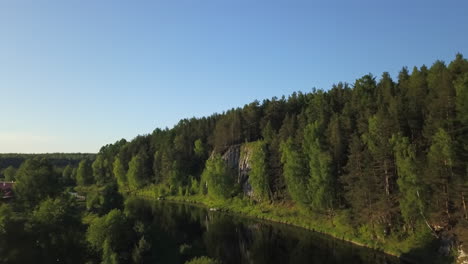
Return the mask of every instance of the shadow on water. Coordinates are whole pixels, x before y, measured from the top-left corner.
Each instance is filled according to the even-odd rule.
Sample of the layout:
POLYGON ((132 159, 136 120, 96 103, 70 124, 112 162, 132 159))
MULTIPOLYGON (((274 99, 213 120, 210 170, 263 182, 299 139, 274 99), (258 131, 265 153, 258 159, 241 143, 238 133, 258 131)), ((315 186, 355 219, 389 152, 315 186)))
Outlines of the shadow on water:
MULTIPOLYGON (((177 203, 151 201, 135 198, 126 199, 124 212, 134 235, 130 236, 124 244, 129 247, 119 251, 126 263, 132 260, 134 249, 141 237, 145 242, 145 249, 136 263, 147 263, 182 264, 195 257, 206 256, 219 260, 225 264, 263 264, 312 263, 331 264, 335 263, 358 264, 396 264, 401 263, 398 259, 367 248, 359 247, 347 242, 341 241, 322 234, 291 226, 252 219, 230 214, 209 211, 203 208, 177 203)), ((52 225, 40 228, 28 227, 28 231, 23 229, 25 225, 20 220, 17 227, 10 228, 16 232, 0 235, 0 264, 5 263, 13 264, 18 263, 101 263, 101 255, 91 250, 85 239, 86 226, 78 223, 60 226, 52 225)), ((122 233, 130 230, 124 229, 122 233)))
POLYGON ((144 200, 135 200, 127 204, 126 209, 134 219, 144 222, 146 233, 146 237, 151 244, 151 253, 148 259, 152 263, 182 263, 194 257, 203 255, 220 260, 225 264, 250 263, 260 264, 267 263, 292 263, 296 264, 305 263, 322 263, 326 264, 339 263, 351 264, 355 263, 392 264, 402 263, 399 259, 373 250, 357 246, 350 243, 341 241, 322 234, 295 227, 250 219, 219 212, 211 212, 203 208, 183 204, 167 202, 152 202, 144 200))
POLYGON ((436 240, 432 240, 426 244, 421 246, 422 247, 415 248, 406 253, 402 254, 402 259, 410 259, 416 263, 422 263, 443 264, 447 264, 456 263, 454 256, 443 256, 438 253, 440 245, 440 242, 436 240))

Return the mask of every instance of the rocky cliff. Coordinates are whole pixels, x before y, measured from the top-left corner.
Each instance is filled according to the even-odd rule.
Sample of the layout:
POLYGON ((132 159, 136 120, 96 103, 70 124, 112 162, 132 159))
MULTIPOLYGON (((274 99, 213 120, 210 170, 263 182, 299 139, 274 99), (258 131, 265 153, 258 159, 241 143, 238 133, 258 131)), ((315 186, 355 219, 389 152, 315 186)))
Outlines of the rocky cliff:
POLYGON ((241 187, 243 191, 244 195, 253 198, 254 196, 253 190, 251 185, 249 182, 249 173, 251 169, 251 165, 250 160, 252 151, 245 145, 234 145, 229 147, 222 155, 223 160, 225 160, 228 166, 232 169, 236 171, 236 177, 237 177, 236 181, 241 187))

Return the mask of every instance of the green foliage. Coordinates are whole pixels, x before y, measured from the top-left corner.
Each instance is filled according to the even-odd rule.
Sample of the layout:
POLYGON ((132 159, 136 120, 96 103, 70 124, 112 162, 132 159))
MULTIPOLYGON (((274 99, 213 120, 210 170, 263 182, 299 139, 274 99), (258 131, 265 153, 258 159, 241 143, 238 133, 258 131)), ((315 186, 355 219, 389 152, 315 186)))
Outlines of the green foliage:
MULTIPOLYGON (((42 252, 48 252, 46 256, 41 258, 48 258, 47 262, 55 262, 57 258, 62 261, 67 262, 79 260, 83 261, 85 257, 83 254, 85 248, 83 244, 83 226, 81 222, 81 212, 74 199, 66 196, 61 196, 56 198, 48 198, 44 200, 29 214, 22 231, 20 226, 16 226, 16 235, 21 237, 25 235, 34 241, 34 248, 42 252)), ((27 243, 23 238, 21 243, 27 243)), ((34 251, 27 253, 31 255, 34 251)))
POLYGON ((197 194, 200 190, 200 185, 198 181, 193 177, 190 177, 190 183, 189 190, 189 194, 193 195, 197 194))
POLYGON ((270 121, 268 121, 268 122, 264 128, 263 128, 262 132, 262 136, 265 142, 267 143, 271 143, 273 140, 275 136, 275 133, 273 129, 270 121))
POLYGON ((453 166, 453 155, 454 155, 451 137, 448 134, 445 130, 439 128, 439 129, 433 138, 433 142, 429 150, 428 157, 431 164, 438 165, 442 165, 442 167, 453 166))
POLYGON ((399 200, 399 204, 402 215, 407 225, 414 228, 418 219, 424 216, 424 206, 422 198, 425 193, 424 184, 417 169, 415 146, 409 143, 409 139, 398 134, 392 137, 391 142, 393 144, 394 148, 397 172, 399 177, 397 181, 401 196, 399 200))
POLYGON ((369 220, 374 221, 370 217, 374 212, 372 208, 374 203, 378 200, 379 193, 376 193, 376 186, 379 182, 379 179, 375 179, 370 172, 371 165, 370 160, 371 160, 369 152, 365 150, 365 146, 360 137, 353 135, 350 142, 349 157, 345 168, 346 174, 341 179, 344 186, 346 201, 351 204, 352 212, 358 217, 354 217, 360 220, 358 222, 369 222, 369 220))
POLYGON ((171 169, 169 172, 169 185, 173 194, 177 193, 182 187, 184 184, 184 176, 180 170, 182 170, 177 162, 178 161, 174 161, 171 169))
POLYGON ((0 235, 9 231, 9 226, 11 225, 14 214, 12 208, 7 204, 0 204, 0 235))
POLYGON ((220 118, 216 124, 214 132, 214 138, 215 148, 219 151, 225 150, 228 146, 242 142, 241 141, 242 133, 241 128, 242 130, 242 119, 238 110, 232 109, 220 118))
POLYGON ((118 264, 120 263, 118 254, 114 251, 109 240, 105 240, 103 245, 103 249, 102 260, 101 264, 118 264))
POLYGON ((110 175, 108 175, 106 167, 108 166, 107 161, 104 157, 103 155, 98 155, 96 159, 92 164, 92 169, 93 173, 94 181, 99 184, 103 184, 109 181, 110 179, 110 175))
POLYGON ((206 166, 201 178, 202 180, 201 185, 206 183, 208 195, 215 199, 225 199, 231 196, 234 186, 234 177, 228 168, 226 164, 222 158, 219 154, 215 154, 213 157, 206 162, 206 166))
POLYGON ((75 181, 75 177, 74 172, 76 172, 72 166, 68 165, 67 165, 62 172, 62 181, 64 185, 69 186, 74 184, 76 180, 75 181))
POLYGON ((465 73, 457 79, 455 83, 456 97, 456 102, 457 118, 464 126, 468 125, 468 73, 465 73))
POLYGON ((80 162, 78 168, 76 177, 77 185, 82 186, 84 186, 89 185, 93 183, 93 171, 91 165, 89 161, 85 159, 80 162))
POLYGON ((433 201, 433 205, 432 209, 434 217, 437 221, 446 222, 450 217, 450 208, 449 185, 453 177, 454 154, 452 138, 444 129, 439 128, 436 134, 433 136, 431 145, 427 156, 429 168, 431 171, 427 180, 429 183, 431 190, 431 196, 433 201))
POLYGON ((135 246, 132 253, 132 259, 134 263, 141 263, 144 255, 151 247, 151 245, 145 240, 144 236, 140 238, 137 245, 135 245, 135 246))
POLYGON ((251 170, 249 173, 249 182, 252 186, 255 198, 260 201, 265 201, 269 200, 269 184, 267 167, 266 152, 266 144, 262 141, 258 141, 245 146, 251 149, 251 155, 250 159, 251 165, 251 170))
POLYGON ((118 185, 121 190, 127 190, 128 188, 128 183, 127 174, 119 156, 117 156, 114 161, 113 166, 113 173, 117 181, 118 185))
POLYGON ((103 252, 104 257, 102 258, 106 261, 117 258, 116 257, 115 253, 126 250, 128 245, 129 239, 131 235, 129 223, 126 216, 118 209, 113 209, 107 214, 101 217, 95 218, 90 224, 86 233, 86 238, 92 248, 99 252, 103 252))
POLYGON ((220 264, 220 262, 214 259, 204 256, 200 257, 198 257, 194 258, 189 261, 185 262, 185 264, 220 264))
POLYGON ((335 182, 331 173, 331 158, 328 152, 322 150, 322 143, 320 142, 319 127, 318 120, 305 128, 304 137, 304 155, 308 158, 309 172, 309 179, 307 192, 309 195, 310 202, 313 209, 324 210, 333 208, 334 204, 335 194, 334 195, 335 182))
POLYGON ((146 175, 143 174, 145 173, 144 166, 144 162, 143 157, 138 154, 132 158, 129 164, 129 168, 127 173, 126 176, 128 180, 128 185, 130 189, 131 190, 135 190, 144 186, 146 182, 146 175))
POLYGON ((47 232, 57 228, 62 227, 67 224, 80 224, 79 212, 77 207, 75 203, 71 198, 64 197, 60 197, 55 199, 49 198, 42 201, 33 212, 32 217, 32 221, 35 227, 39 226, 42 232, 48 233, 47 232))
MULTIPOLYGON (((87 190, 86 208, 101 215, 119 204, 110 201, 109 196, 116 196, 115 181, 121 193, 134 193, 155 196, 177 195, 185 199, 200 199, 216 205, 228 203, 242 212, 250 210, 262 217, 262 212, 249 207, 253 202, 236 195, 234 170, 227 167, 237 163, 238 153, 234 153, 226 163, 221 156, 227 150, 236 149, 242 143, 241 155, 249 155, 250 166, 249 181, 253 189, 253 200, 290 205, 289 199, 299 205, 305 218, 331 212, 324 221, 333 220, 327 232, 341 231, 358 236, 367 243, 375 245, 404 245, 410 250, 415 235, 431 230, 427 226, 438 226, 446 231, 460 225, 466 215, 468 141, 466 134, 468 122, 468 61, 459 54, 448 67, 439 60, 430 67, 414 67, 411 73, 404 67, 395 83, 387 72, 378 80, 371 73, 356 80, 352 86, 340 83, 327 90, 314 90, 309 93, 295 93, 287 97, 267 99, 206 117, 184 119, 171 129, 156 129, 150 134, 136 137, 130 142, 123 140, 102 147, 97 155, 53 154, 55 167, 23 165, 15 176, 18 180, 15 190, 20 201, 29 201, 30 208, 50 196, 58 195, 57 184, 72 185, 71 178, 80 185, 76 190, 87 190), (242 149, 248 146, 248 154, 242 149)), ((100 241, 105 262, 129 262, 133 252, 135 262, 144 255, 135 244, 129 246, 135 250, 124 258, 112 243, 104 239, 100 241)), ((0 167, 4 175, 9 174, 8 166, 18 167, 27 155, 1 154, 0 167)), ((295 216, 289 215, 290 222, 295 216)))
MULTIPOLYGON (((459 76, 456 80, 454 84, 456 92, 456 118, 460 125, 460 131, 456 134, 458 134, 458 141, 461 146, 458 147, 462 151, 461 155, 464 155, 465 159, 468 158, 464 153, 468 153, 468 138, 466 135, 468 127, 468 73, 464 73, 463 75, 459 76)), ((468 187, 464 187, 465 193, 468 187)), ((468 64, 465 60, 465 65, 468 65, 468 64)))
POLYGON ((12 166, 10 166, 4 170, 3 173, 5 181, 15 181, 15 177, 17 169, 12 166))
POLYGON ((205 147, 201 139, 197 139, 194 143, 194 151, 196 156, 199 157, 204 157, 206 152, 205 147))
POLYGON ((294 144, 291 138, 281 144, 281 161, 283 164, 283 171, 286 182, 287 189, 289 194, 294 201, 302 205, 308 205, 310 202, 309 198, 307 194, 307 173, 305 169, 305 162, 303 159, 302 153, 299 150, 294 144))
POLYGON ((63 168, 68 165, 77 166, 80 161, 84 159, 94 160, 96 154, 78 153, 49 153, 37 154, 15 153, 8 154, 0 154, 0 171, 12 165, 15 168, 19 168, 26 160, 38 158, 39 160, 44 158, 49 161, 51 165, 59 168, 63 168))
POLYGON ((101 186, 93 186, 87 189, 86 194, 86 209, 89 211, 100 214, 105 213, 109 211, 114 208, 118 208, 122 206, 123 198, 118 191, 118 187, 115 183, 111 183, 101 186))
POLYGON ((34 205, 38 203, 42 200, 48 197, 52 197, 56 195, 60 192, 60 188, 58 179, 58 175, 56 175, 51 165, 45 160, 32 159, 24 162, 18 170, 16 174, 16 185, 14 186, 14 190, 18 197, 20 199, 26 202, 30 205, 34 205))

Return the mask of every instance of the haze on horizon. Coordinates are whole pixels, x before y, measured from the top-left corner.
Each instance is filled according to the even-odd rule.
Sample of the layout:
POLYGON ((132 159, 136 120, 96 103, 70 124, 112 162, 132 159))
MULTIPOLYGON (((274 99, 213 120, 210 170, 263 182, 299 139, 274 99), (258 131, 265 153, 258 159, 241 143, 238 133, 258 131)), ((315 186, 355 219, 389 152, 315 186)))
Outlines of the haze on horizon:
POLYGON ((370 1, 282 1, 180 1, 121 1, 33 1, 19 0, 0 2, 0 89, 2 111, 0 122, 0 153, 85 152, 97 152, 101 146, 122 138, 131 139, 138 134, 150 133, 157 127, 171 127, 183 118, 200 117, 258 100, 290 94, 295 91, 309 92, 312 88, 327 89, 340 81, 349 83, 369 72, 377 76, 388 70, 394 79, 403 66, 428 65, 438 59, 450 62, 458 51, 468 57, 468 36, 465 32, 468 25, 468 1, 370 1))

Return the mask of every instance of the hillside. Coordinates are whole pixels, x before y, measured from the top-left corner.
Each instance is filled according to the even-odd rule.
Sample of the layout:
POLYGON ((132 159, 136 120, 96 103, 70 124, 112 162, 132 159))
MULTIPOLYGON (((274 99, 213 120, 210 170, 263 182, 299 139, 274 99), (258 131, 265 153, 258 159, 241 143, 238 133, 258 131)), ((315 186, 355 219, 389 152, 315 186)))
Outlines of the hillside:
MULTIPOLYGON (((403 68, 395 81, 385 72, 379 79, 370 74, 357 79, 353 85, 340 83, 327 90, 314 90, 309 93, 295 93, 289 96, 258 101, 208 117, 184 119, 171 129, 156 129, 150 134, 137 136, 130 142, 123 140, 102 147, 92 164, 81 163, 77 173, 78 190, 82 192, 105 189, 116 184, 120 193, 126 194, 138 192, 223 206, 241 212, 247 208, 265 213, 271 210, 270 219, 283 220, 325 232, 418 261, 449 262, 468 245, 468 218, 466 206, 468 187, 468 62, 459 54, 447 65, 439 60, 429 67, 403 68)), ((98 211, 109 197, 88 201, 88 207, 98 211)))

